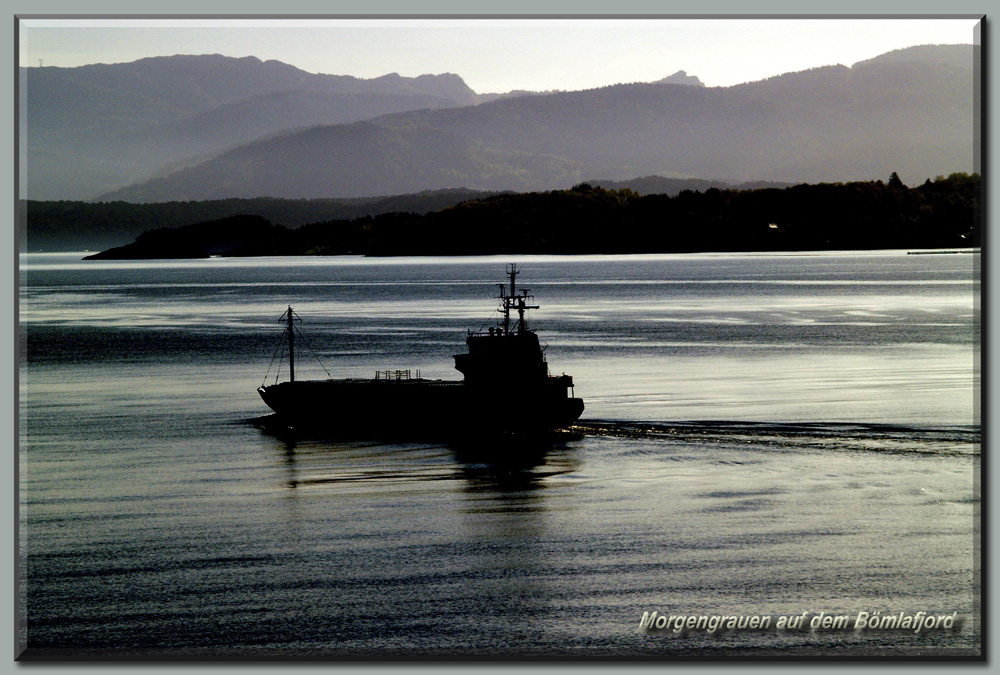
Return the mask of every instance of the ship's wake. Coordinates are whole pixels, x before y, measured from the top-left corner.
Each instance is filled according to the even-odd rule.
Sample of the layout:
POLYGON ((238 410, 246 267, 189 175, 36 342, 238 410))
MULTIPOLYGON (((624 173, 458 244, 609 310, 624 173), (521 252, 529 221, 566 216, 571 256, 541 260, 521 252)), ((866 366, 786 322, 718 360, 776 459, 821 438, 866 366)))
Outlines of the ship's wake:
POLYGON ((977 456, 981 453, 981 431, 979 426, 958 425, 926 427, 869 423, 767 422, 712 420, 670 421, 581 420, 570 427, 541 434, 503 434, 490 430, 453 437, 426 438, 418 433, 409 438, 403 429, 382 438, 369 438, 370 434, 348 433, 341 430, 290 428, 277 415, 270 415, 245 421, 272 435, 290 440, 360 440, 359 435, 373 442, 436 441, 448 446, 463 460, 481 455, 484 449, 503 449, 505 454, 516 448, 519 455, 544 455, 547 450, 593 437, 626 438, 655 442, 709 445, 717 444, 774 449, 849 451, 867 451, 889 453, 977 456))
POLYGON ((694 421, 658 422, 603 420, 582 420, 569 429, 584 436, 617 437, 683 443, 750 445, 779 449, 802 449, 904 453, 979 455, 981 448, 981 432, 979 426, 926 427, 863 423, 753 422, 741 421, 694 421))

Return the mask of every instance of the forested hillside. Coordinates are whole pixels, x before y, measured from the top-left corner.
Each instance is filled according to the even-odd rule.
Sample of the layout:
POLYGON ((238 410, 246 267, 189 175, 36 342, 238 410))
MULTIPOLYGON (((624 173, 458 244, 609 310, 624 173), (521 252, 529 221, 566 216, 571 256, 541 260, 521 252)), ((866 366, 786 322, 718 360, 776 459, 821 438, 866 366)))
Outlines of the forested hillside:
POLYGON ((293 231, 253 215, 146 233, 133 244, 97 254, 94 258, 127 258, 286 255, 432 255, 541 253, 564 254, 603 253, 970 247, 980 245, 980 176, 957 173, 908 189, 894 172, 888 181, 803 185, 782 189, 684 191, 674 197, 663 195, 642 196, 628 189, 612 190, 581 184, 569 190, 522 194, 503 194, 464 202, 429 214, 393 213, 355 219, 313 223, 293 231))
POLYGON ((293 228, 323 220, 348 219, 399 211, 421 214, 441 209, 459 202, 488 194, 469 190, 445 190, 377 198, 297 200, 263 198, 134 204, 125 202, 23 201, 19 203, 20 247, 22 251, 73 251, 98 250, 125 244, 147 231, 160 228, 174 228, 241 214, 257 215, 274 223, 293 228))

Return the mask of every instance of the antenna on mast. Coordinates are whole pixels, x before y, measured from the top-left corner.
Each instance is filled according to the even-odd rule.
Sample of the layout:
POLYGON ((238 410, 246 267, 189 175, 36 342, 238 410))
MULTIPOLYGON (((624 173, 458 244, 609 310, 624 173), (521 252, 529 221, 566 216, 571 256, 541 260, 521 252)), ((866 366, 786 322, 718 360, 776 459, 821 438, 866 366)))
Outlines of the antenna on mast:
POLYGON ((508 263, 506 270, 510 280, 509 293, 504 285, 499 283, 501 304, 500 310, 503 316, 503 328, 502 335, 506 336, 511 334, 510 315, 512 308, 518 312, 518 321, 516 328, 519 334, 528 331, 524 315, 525 309, 538 309, 537 305, 526 305, 527 300, 532 297, 527 289, 523 289, 520 295, 517 295, 516 282, 516 277, 519 272, 516 263, 508 263))

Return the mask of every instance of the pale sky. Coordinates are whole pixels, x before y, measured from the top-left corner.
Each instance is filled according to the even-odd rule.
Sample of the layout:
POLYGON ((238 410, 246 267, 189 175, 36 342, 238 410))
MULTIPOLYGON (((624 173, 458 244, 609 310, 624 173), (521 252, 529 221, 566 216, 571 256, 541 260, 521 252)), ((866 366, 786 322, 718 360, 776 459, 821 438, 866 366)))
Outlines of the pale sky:
POLYGON ((219 53, 228 56, 279 60, 309 72, 370 78, 394 72, 406 76, 456 72, 478 94, 516 90, 579 90, 620 83, 655 81, 683 69, 709 86, 727 86, 825 65, 849 64, 912 45, 974 43, 975 18, 796 19, 429 19, 193 20, 185 19, 110 20, 25 19, 20 22, 20 65, 69 67, 95 63, 122 63, 149 56, 219 53))

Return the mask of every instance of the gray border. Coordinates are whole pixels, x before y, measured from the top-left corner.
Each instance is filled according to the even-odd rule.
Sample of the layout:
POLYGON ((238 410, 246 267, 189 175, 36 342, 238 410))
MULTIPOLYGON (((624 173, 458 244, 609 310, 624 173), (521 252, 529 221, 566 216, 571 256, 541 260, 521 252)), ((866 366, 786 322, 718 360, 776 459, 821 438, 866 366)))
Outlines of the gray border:
MULTIPOLYGON (((752 13, 746 12, 746 4, 737 0, 708 0, 661 3, 650 0, 620 0, 614 4, 615 14, 607 14, 607 2, 600 0, 578 0, 570 4, 553 0, 508 0, 502 3, 490 0, 482 12, 471 11, 467 3, 453 0, 424 0, 415 14, 413 4, 400 0, 339 0, 333 4, 319 0, 287 0, 283 5, 291 11, 278 15, 266 13, 274 8, 261 0, 244 0, 234 7, 223 0, 174 0, 170 4, 157 0, 161 13, 136 14, 134 0, 93 0, 87 5, 91 13, 79 14, 79 4, 70 0, 16 0, 10 4, 24 7, 12 7, 12 15, 27 18, 194 18, 329 18, 339 16, 358 18, 436 17, 491 18, 569 18, 573 17, 602 18, 808 18, 900 18, 906 16, 961 18, 987 16, 986 2, 951 1, 946 7, 954 13, 940 13, 941 4, 925 0, 843 0, 837 4, 835 14, 828 7, 815 11, 804 10, 801 3, 784 0, 757 0, 752 13), (683 11, 686 4, 697 11, 683 11)), ((0 295, 3 308, 17 316, 18 257, 16 220, 17 176, 7 164, 3 170, 15 187, 13 219, 8 225, 14 233, 14 283, 10 293, 0 295)), ((996 70, 990 67, 994 59, 992 50, 983 48, 984 69, 983 110, 988 111, 996 70)), ((996 180, 984 173, 986 193, 984 201, 984 238, 989 240, 993 227, 988 197, 996 193, 996 180)), ((9 91, 15 87, 18 31, 15 18, 12 67, 6 69, 9 91)), ((992 140, 984 129, 981 171, 988 170, 993 149, 992 140)), ((990 274, 985 307, 986 333, 991 335, 993 287, 990 274)), ((17 369, 12 372, 15 385, 11 404, 3 409, 15 411, 15 418, 4 417, 17 434, 17 369)), ((993 621, 988 622, 983 617, 983 647, 1000 638, 993 621)), ((16 365, 18 340, 16 323, 13 338, 0 336, 0 345, 14 352, 16 365)), ((17 435, 10 453, 14 460, 15 484, 14 513, 17 509, 17 435)), ((992 30, 988 19, 981 27, 981 44, 989 46, 992 30)), ((18 151, 16 111, 8 108, 9 120, 15 131, 12 151, 18 151)), ((9 542, 15 535, 14 519, 7 519, 2 526, 9 542)), ((988 390, 993 380, 992 362, 983 357, 988 390)), ((984 583, 983 590, 989 609, 995 606, 995 595, 984 583)), ((993 256, 989 250, 984 250, 983 272, 990 269, 993 256)), ((1000 410, 985 397, 987 419, 1000 410)), ((38 673, 56 672, 58 666, 31 666, 38 673)), ((398 666, 364 667, 365 671, 396 670, 398 666)), ((992 512, 984 496, 983 524, 992 512)), ((185 671, 208 672, 207 667, 183 666, 185 671)), ((987 435, 983 466, 992 443, 992 435, 987 435)), ((8 613, 0 625, 14 632, 8 613)), ((278 672, 277 665, 254 669, 259 672, 278 672)), ((989 539, 983 536, 983 555, 989 555, 989 539)), ((11 669, 30 666, 22 663, 13 664, 13 653, 8 663, 11 669)), ((913 664, 899 663, 890 668, 909 669, 913 664)), ((157 671, 181 671, 179 665, 157 671)), ((84 669, 103 668, 108 664, 95 664, 84 669)), ((856 669, 856 665, 845 664, 839 667, 856 669)), ((0 577, 7 566, 0 563, 0 577)), ((986 480, 994 478, 991 467, 986 480)), ((347 671, 362 670, 352 665, 347 671)), ((933 670, 943 670, 944 666, 935 666, 933 670)), ((511 666, 521 671, 524 665, 511 666)), ((599 665, 601 671, 611 668, 599 665)), ((131 669, 135 664, 122 664, 131 669)))
MULTIPOLYGON (((20 518, 20 445, 20 353, 19 290, 20 286, 19 273, 20 227, 17 214, 19 203, 19 174, 21 142, 19 125, 20 113, 20 78, 15 65, 14 88, 14 128, 13 132, 14 156, 13 206, 14 216, 14 280, 13 309, 15 319, 12 326, 15 349, 13 424, 11 425, 14 433, 13 472, 14 477, 13 504, 14 549, 13 553, 14 581, 14 621, 15 657, 26 649, 26 631, 22 629, 23 619, 26 615, 26 589, 22 590, 22 548, 20 518)), ((17 65, 19 54, 19 26, 15 19, 14 26, 14 58, 17 65)))

